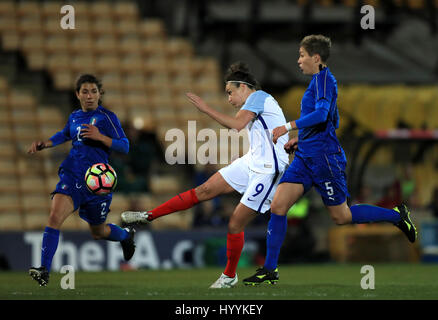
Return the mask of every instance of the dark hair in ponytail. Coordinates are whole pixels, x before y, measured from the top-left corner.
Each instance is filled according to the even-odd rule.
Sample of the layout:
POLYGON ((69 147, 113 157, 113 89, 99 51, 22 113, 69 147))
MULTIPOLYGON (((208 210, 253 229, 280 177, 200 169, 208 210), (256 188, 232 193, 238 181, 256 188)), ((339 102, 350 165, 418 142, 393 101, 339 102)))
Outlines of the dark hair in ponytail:
POLYGON ((260 90, 261 86, 260 85, 253 75, 249 72, 249 68, 247 64, 242 62, 236 62, 229 67, 225 76, 225 82, 231 82, 235 81, 236 87, 239 87, 241 83, 245 83, 250 89, 260 90))

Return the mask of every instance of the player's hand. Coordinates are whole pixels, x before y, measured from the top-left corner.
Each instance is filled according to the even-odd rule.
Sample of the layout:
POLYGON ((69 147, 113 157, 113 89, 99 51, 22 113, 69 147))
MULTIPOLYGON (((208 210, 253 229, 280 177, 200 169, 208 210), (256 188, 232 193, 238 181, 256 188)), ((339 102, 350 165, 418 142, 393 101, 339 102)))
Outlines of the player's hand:
POLYGON ((81 130, 81 137, 84 138, 95 140, 99 141, 102 140, 102 135, 97 127, 93 125, 89 124, 82 124, 83 128, 81 130))
POLYGON ((288 132, 285 126, 283 126, 285 125, 274 128, 272 133, 273 135, 273 140, 274 144, 276 144, 279 137, 280 137, 288 132))
POLYGON ((284 149, 288 154, 292 154, 293 153, 297 150, 298 146, 298 138, 295 137, 290 140, 284 145, 284 149))
POLYGON ((46 145, 44 141, 33 141, 27 152, 29 154, 33 154, 46 148, 46 145))
POLYGON ((190 92, 189 91, 186 95, 190 102, 198 108, 201 112, 206 113, 206 111, 210 108, 204 101, 204 100, 195 94, 190 92))

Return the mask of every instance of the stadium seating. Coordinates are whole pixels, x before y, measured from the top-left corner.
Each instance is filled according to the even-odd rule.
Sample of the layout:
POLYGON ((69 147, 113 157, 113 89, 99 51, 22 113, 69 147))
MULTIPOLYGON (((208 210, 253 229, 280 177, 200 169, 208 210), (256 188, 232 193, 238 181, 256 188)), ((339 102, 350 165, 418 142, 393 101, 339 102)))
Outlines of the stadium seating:
MULTIPOLYGON (((136 4, 132 2, 94 2, 89 6, 84 2, 74 3, 76 30, 64 30, 60 27, 59 12, 62 2, 27 2, 1 1, 0 6, 0 34, 4 51, 19 50, 25 58, 29 69, 37 71, 47 70, 52 77, 55 88, 61 90, 71 90, 77 76, 84 72, 93 72, 102 78, 106 92, 104 99, 105 106, 115 111, 123 123, 135 120, 146 129, 155 129, 165 124, 173 127, 188 126, 181 121, 200 118, 200 114, 185 100, 184 92, 197 89, 206 98, 223 96, 217 62, 209 58, 196 57, 192 46, 186 39, 167 37, 163 21, 151 18, 140 20, 136 4), (175 98, 179 101, 177 107, 174 102, 175 98)), ((6 174, 3 182, 14 181, 5 185, 0 192, 17 192, 18 196, 8 202, 6 197, 0 203, 0 214, 6 219, 6 213, 13 209, 20 215, 5 224, 0 224, 2 229, 41 229, 46 222, 49 209, 48 193, 53 189, 57 181, 56 169, 69 146, 48 150, 31 158, 38 160, 39 165, 25 161, 27 148, 35 138, 46 138, 62 128, 67 118, 54 106, 40 105, 31 94, 13 88, 5 78, 0 78, 0 88, 1 138, 2 171, 6 174), (32 172, 38 166, 38 172, 32 172)), ((180 189, 179 182, 165 176, 152 179, 153 191, 165 196, 180 189)), ((127 198, 121 195, 113 200, 113 210, 119 212, 127 209, 129 205, 127 198)), ((64 224, 65 229, 84 227, 75 220, 64 224)), ((225 105, 226 99, 216 99, 215 102, 225 105)))
MULTIPOLYGON (((102 78, 105 90, 104 105, 115 112, 122 122, 135 122, 144 128, 154 130, 164 147, 170 143, 164 139, 166 131, 171 128, 179 128, 187 132, 187 120, 198 120, 197 126, 218 129, 218 125, 196 110, 187 100, 183 93, 192 91, 202 96, 208 103, 225 112, 233 112, 233 107, 228 104, 224 95, 220 66, 215 58, 197 56, 191 43, 184 38, 169 36, 163 20, 154 18, 141 19, 135 2, 121 1, 110 4, 106 2, 75 2, 76 30, 63 30, 59 23, 59 12, 62 2, 52 1, 37 2, 29 1, 0 1, 0 34, 2 49, 6 51, 20 50, 30 70, 48 71, 57 90, 72 90, 75 79, 82 72, 93 72, 102 78)), ((12 87, 6 78, 0 77, 0 183, 0 229, 40 229, 40 219, 45 220, 48 212, 48 194, 54 187, 57 181, 56 168, 68 149, 67 145, 32 156, 37 160, 30 164, 25 159, 29 158, 25 153, 31 141, 37 137, 46 138, 62 127, 67 118, 57 106, 41 104, 32 94, 12 87)), ((359 84, 340 87, 338 104, 342 119, 339 131, 341 135, 352 120, 371 131, 395 128, 400 120, 413 128, 438 129, 438 110, 435 103, 438 97, 438 92, 435 87, 419 86, 414 88, 403 85, 381 86, 359 84)), ((297 86, 278 99, 289 119, 299 117, 300 101, 305 87, 297 86)), ((164 176, 152 178, 152 193, 167 199, 169 195, 180 190, 181 186, 177 180, 164 176)), ((416 175, 422 182, 421 203, 425 204, 433 186, 433 176, 422 171, 419 164, 416 175)), ((116 195, 113 202, 113 212, 118 212, 128 208, 131 204, 129 199, 122 195, 116 195)), ((352 7, 358 5, 356 0, 318 1, 321 6, 343 5, 352 7)), ((66 224, 64 228, 84 228, 84 225, 75 220, 66 224)), ((422 8, 424 1, 406 1, 412 9, 422 8)), ((384 163, 390 158, 384 151, 374 161, 384 163)), ((378 7, 381 1, 364 1, 378 7)), ((309 2, 301 0, 295 2, 301 6, 309 2)), ((145 198, 148 206, 155 204, 145 198)), ((185 218, 185 227, 191 218, 185 218)))

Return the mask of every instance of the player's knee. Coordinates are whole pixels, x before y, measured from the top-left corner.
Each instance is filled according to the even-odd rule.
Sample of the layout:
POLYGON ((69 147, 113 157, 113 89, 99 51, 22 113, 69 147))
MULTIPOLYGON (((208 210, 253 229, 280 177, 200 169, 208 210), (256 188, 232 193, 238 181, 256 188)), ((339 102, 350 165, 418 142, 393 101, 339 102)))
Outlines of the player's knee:
POLYGON ((204 183, 196 188, 195 190, 198 200, 202 201, 208 199, 210 199, 212 196, 213 191, 211 187, 208 184, 204 183))
POLYGON ((234 221, 230 220, 228 224, 228 232, 231 234, 235 234, 239 233, 243 231, 244 227, 242 226, 238 223, 234 221))
POLYGON ((350 221, 346 215, 332 215, 332 219, 336 225, 342 225, 349 224, 350 222, 350 221))
POLYGON ((274 202, 272 202, 270 207, 271 213, 275 213, 277 215, 285 215, 287 213, 288 209, 287 207, 278 203, 274 202))
POLYGON ((48 220, 48 226, 55 229, 59 229, 61 227, 62 223, 62 219, 55 211, 51 211, 48 220))
POLYGON ((92 236, 94 240, 102 240, 106 238, 102 233, 98 232, 92 232, 92 236))

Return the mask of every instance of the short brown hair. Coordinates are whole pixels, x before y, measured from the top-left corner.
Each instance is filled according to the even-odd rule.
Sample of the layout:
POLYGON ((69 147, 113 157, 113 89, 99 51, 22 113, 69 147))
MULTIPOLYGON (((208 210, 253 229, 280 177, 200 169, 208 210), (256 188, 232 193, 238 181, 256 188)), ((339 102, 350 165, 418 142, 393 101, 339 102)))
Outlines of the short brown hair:
POLYGON ((312 56, 315 54, 319 54, 321 58, 322 62, 326 62, 330 55, 331 42, 330 38, 326 37, 322 35, 308 35, 301 40, 300 46, 304 48, 309 55, 312 56))

